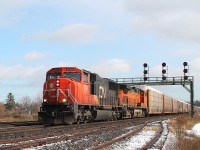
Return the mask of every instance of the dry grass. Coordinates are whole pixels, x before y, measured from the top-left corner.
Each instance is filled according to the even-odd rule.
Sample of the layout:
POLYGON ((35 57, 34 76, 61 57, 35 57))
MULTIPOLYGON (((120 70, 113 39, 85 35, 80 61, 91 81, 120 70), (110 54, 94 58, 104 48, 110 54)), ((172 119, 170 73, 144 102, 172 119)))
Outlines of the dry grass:
POLYGON ((38 110, 33 109, 32 114, 28 114, 30 113, 28 110, 20 109, 17 107, 16 108, 11 110, 7 110, 4 104, 2 103, 0 103, 0 121, 9 122, 16 122, 31 121, 37 121, 38 119, 37 114, 38 110))
POLYGON ((179 135, 177 146, 176 146, 178 150, 200 150, 200 138, 196 137, 190 137, 192 136, 188 137, 187 136, 185 137, 180 137, 179 135))
POLYGON ((7 122, 15 122, 30 121, 37 121, 37 114, 11 114, 13 113, 9 114, 0 115, 0 121, 7 122))
POLYGON ((161 128, 158 126, 152 126, 148 127, 148 126, 144 128, 143 131, 157 131, 161 128))
POLYGON ((169 130, 173 133, 176 134, 178 141, 176 147, 177 150, 200 150, 200 137, 197 137, 193 135, 188 134, 184 131, 189 130, 191 130, 194 125, 198 123, 200 123, 200 116, 198 115, 194 116, 194 118, 192 118, 188 115, 183 115, 185 116, 180 116, 177 118, 171 121, 170 120, 170 125, 173 127, 169 130))

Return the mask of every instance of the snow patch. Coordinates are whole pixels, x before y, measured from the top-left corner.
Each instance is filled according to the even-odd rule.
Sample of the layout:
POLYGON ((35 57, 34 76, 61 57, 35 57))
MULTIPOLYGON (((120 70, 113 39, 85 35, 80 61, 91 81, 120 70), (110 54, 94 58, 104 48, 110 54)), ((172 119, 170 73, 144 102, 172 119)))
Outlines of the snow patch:
POLYGON ((194 125, 192 129, 193 133, 198 136, 200 137, 200 123, 199 123, 195 125, 194 125))

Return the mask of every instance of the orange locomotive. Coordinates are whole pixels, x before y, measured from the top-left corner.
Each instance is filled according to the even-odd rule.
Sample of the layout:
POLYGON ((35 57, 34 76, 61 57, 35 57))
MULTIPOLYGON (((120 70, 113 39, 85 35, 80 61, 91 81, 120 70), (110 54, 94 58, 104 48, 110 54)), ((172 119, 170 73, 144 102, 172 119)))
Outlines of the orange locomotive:
POLYGON ((108 79, 102 78, 98 75, 85 70, 81 70, 75 67, 62 67, 58 68, 53 68, 48 71, 46 75, 46 81, 43 88, 43 102, 39 113, 38 111, 39 121, 43 123, 58 124, 68 124, 92 121, 95 120, 113 120, 125 118, 132 118, 135 116, 144 116, 147 112, 147 97, 145 91, 135 88, 129 88, 125 85, 119 84, 113 81, 108 79))

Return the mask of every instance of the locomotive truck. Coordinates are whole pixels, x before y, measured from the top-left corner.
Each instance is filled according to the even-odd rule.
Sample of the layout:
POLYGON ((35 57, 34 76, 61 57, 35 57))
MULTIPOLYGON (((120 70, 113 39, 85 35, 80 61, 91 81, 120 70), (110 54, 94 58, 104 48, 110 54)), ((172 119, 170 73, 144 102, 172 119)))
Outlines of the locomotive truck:
POLYGON ((39 122, 43 123, 54 124, 69 124, 76 123, 78 124, 82 122, 86 123, 90 121, 105 120, 114 120, 126 118, 140 117, 144 117, 148 115, 156 114, 175 113, 188 112, 189 104, 186 104, 178 100, 172 98, 160 92, 148 87, 144 88, 132 87, 128 87, 127 85, 121 84, 109 79, 100 77, 98 74, 94 73, 74 67, 59 67, 50 69, 46 74, 46 80, 43 86, 43 100, 42 105, 38 114, 38 118, 39 122))

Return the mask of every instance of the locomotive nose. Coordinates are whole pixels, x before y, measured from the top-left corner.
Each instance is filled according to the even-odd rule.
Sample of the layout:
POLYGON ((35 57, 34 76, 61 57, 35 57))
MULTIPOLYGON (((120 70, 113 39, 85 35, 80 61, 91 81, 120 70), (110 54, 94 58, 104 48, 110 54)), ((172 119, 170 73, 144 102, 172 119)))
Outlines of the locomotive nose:
POLYGON ((73 101, 74 93, 74 82, 72 80, 65 78, 59 78, 55 79, 50 79, 46 85, 44 85, 44 97, 43 102, 48 103, 71 103, 69 102, 73 101))

